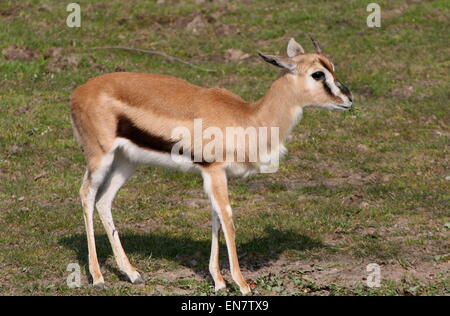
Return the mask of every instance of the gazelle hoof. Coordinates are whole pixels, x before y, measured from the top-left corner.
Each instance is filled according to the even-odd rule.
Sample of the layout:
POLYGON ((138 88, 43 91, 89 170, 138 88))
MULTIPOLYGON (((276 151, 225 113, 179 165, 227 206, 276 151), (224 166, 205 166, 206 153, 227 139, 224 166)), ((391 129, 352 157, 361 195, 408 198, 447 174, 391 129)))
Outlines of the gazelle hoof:
POLYGON ((246 286, 240 288, 241 293, 244 295, 251 295, 252 293, 250 288, 247 284, 246 286))
POLYGON ((99 283, 95 283, 94 282, 93 287, 97 289, 102 290, 106 289, 106 286, 104 282, 97 282, 99 283))
POLYGON ((127 278, 129 281, 130 282, 135 285, 139 284, 143 284, 144 283, 144 279, 141 276, 137 271, 133 271, 135 272, 129 274, 122 272, 127 278))
POLYGON ((133 281, 130 282, 135 285, 141 284, 144 284, 145 282, 143 278, 140 275, 133 281))
POLYGON ((226 284, 224 283, 217 283, 215 286, 215 292, 219 292, 219 291, 227 289, 226 288, 226 284))

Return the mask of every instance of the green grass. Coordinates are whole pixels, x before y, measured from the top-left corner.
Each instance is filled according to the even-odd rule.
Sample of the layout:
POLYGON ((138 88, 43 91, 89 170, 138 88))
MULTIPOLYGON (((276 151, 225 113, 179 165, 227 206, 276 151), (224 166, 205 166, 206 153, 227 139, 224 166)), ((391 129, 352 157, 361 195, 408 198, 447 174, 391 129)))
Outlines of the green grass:
MULTIPOLYGON (((236 218, 238 250, 246 276, 256 284, 254 293, 266 295, 448 295, 450 291, 448 268, 450 207, 449 202, 448 160, 449 126, 448 104, 450 87, 447 32, 450 8, 448 1, 378 1, 382 9, 382 28, 366 27, 366 1, 231 1, 227 4, 215 0, 200 5, 192 1, 170 1, 158 6, 155 1, 78 1, 82 9, 82 28, 65 27, 67 13, 64 4, 56 1, 25 0, 20 2, 6 0, 0 3, 0 50, 16 45, 37 51, 37 57, 29 62, 13 61, 0 57, 0 294, 87 295, 159 295, 176 294, 213 295, 212 282, 207 275, 210 237, 209 208, 205 202, 195 206, 190 201, 203 197, 201 179, 197 176, 156 168, 141 169, 120 193, 115 203, 114 215, 125 249, 146 280, 145 286, 133 286, 121 281, 105 234, 97 222, 97 246, 108 289, 100 292, 87 285, 87 250, 78 191, 84 167, 82 152, 73 137, 68 115, 69 98, 72 90, 91 77, 120 70, 169 74, 203 86, 227 88, 248 100, 256 100, 264 93, 276 76, 276 71, 253 57, 238 63, 228 62, 221 58, 227 49, 236 48, 253 55, 258 51, 283 54, 288 39, 293 36, 308 50, 313 50, 305 34, 313 33, 336 65, 338 77, 354 92, 356 109, 347 113, 307 110, 302 121, 294 130, 289 152, 278 173, 230 180, 230 193, 236 218), (92 50, 88 48, 117 45, 163 51, 218 72, 208 73, 157 57, 115 50, 92 50), (384 275, 381 289, 371 289, 365 286, 366 264, 380 263, 384 275), (67 265, 73 261, 82 265, 83 288, 73 290, 66 287, 67 265), (62 56, 71 56, 77 60, 74 64, 46 57, 48 50, 56 47, 64 48, 62 56), (199 13, 205 18, 205 26, 194 34, 184 27, 199 13)), ((230 283, 229 291, 218 295, 238 295, 236 287, 230 283)), ((223 247, 222 260, 226 268, 227 258, 223 247)))

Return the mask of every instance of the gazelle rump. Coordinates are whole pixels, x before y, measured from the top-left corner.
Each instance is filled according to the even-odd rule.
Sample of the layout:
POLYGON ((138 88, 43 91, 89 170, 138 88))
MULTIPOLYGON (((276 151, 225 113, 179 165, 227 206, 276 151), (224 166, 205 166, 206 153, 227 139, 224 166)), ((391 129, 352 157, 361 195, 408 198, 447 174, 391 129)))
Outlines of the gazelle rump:
MULTIPOLYGON (((196 161, 192 156, 184 155, 179 159, 172 159, 171 150, 180 139, 174 138, 173 131, 181 127, 193 132, 195 121, 201 119, 203 127, 212 127, 225 133, 226 127, 276 127, 278 131, 276 142, 269 139, 270 155, 285 152, 284 143, 293 126, 300 120, 304 106, 314 106, 342 110, 349 109, 352 104, 351 93, 336 77, 333 64, 320 50, 318 43, 313 41, 317 51, 308 55, 295 40, 290 39, 287 50, 288 57, 259 54, 265 61, 282 69, 281 73, 263 97, 255 102, 246 102, 236 95, 224 89, 198 87, 178 78, 161 75, 136 73, 112 73, 91 79, 73 93, 71 105, 71 117, 76 137, 82 146, 86 159, 87 167, 80 191, 87 236, 89 256, 89 267, 94 286, 103 287, 104 281, 97 258, 94 236, 93 214, 96 206, 112 247, 119 269, 134 283, 142 283, 143 279, 129 261, 121 244, 111 213, 112 202, 119 189, 141 164, 147 164, 178 168, 185 171, 199 171, 204 179, 204 189, 212 204, 212 242, 209 269, 214 280, 216 290, 224 289, 225 283, 220 271, 219 258, 219 236, 222 229, 227 246, 232 278, 239 286, 242 293, 247 294, 250 290, 240 270, 235 243, 235 231, 227 188, 227 175, 231 173, 245 175, 262 169, 264 163, 260 161, 238 161, 202 159, 196 161)), ((204 140, 193 139, 188 149, 194 153, 197 146, 203 144, 204 140)), ((226 143, 223 151, 230 151, 226 143)), ((262 142, 248 145, 261 146, 262 142)))

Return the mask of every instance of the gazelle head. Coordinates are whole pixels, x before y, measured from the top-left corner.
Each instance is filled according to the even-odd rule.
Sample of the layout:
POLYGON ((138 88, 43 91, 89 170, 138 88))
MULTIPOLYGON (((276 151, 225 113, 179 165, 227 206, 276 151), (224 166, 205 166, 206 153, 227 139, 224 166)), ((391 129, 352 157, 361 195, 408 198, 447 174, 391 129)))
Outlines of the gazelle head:
POLYGON ((298 105, 302 106, 316 106, 330 109, 341 110, 347 110, 351 108, 352 104, 352 95, 348 88, 336 78, 335 69, 333 64, 322 52, 318 42, 311 38, 316 49, 316 53, 306 53, 301 45, 291 38, 288 44, 287 51, 288 57, 282 57, 258 53, 263 60, 271 64, 283 69, 281 76, 285 87, 287 84, 289 94, 295 98, 294 102, 298 105))

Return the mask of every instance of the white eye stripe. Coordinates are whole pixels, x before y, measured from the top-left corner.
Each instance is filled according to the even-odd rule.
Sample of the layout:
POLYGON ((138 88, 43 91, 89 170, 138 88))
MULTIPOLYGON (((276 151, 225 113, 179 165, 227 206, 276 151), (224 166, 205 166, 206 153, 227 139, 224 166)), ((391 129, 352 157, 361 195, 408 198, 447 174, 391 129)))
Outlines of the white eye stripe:
POLYGON ((339 96, 341 95, 341 91, 337 86, 335 83, 334 78, 330 72, 326 69, 322 70, 325 74, 325 81, 328 85, 331 91, 335 96, 339 96))
POLYGON ((308 72, 308 85, 312 87, 316 85, 317 84, 326 84, 330 90, 330 91, 333 95, 337 97, 341 97, 342 93, 335 83, 334 77, 330 71, 324 67, 322 68, 314 68, 308 72), (313 74, 317 72, 322 72, 326 75, 324 81, 323 79, 318 81, 313 78, 312 75, 313 74))

